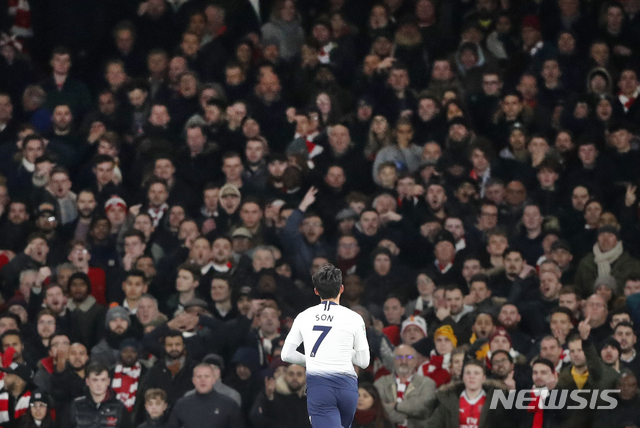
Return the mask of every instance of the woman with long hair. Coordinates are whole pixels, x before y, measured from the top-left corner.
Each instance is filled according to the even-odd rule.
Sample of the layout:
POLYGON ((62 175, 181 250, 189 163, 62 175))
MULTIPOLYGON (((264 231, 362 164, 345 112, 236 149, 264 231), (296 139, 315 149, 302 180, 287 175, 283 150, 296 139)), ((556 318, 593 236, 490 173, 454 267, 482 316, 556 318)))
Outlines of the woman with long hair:
POLYGON ((357 408, 352 426, 352 428, 391 428, 391 424, 384 414, 384 409, 378 392, 372 384, 368 383, 362 383, 358 389, 358 396, 357 408))

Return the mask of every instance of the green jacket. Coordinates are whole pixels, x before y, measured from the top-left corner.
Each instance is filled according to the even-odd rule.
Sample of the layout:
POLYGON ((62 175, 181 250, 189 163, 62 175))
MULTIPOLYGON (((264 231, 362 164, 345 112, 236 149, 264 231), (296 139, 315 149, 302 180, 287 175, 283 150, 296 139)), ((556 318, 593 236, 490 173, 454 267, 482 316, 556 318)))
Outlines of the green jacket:
MULTIPOLYGON (((594 283, 598 275, 598 271, 597 266, 594 260, 595 257, 593 253, 589 253, 579 263, 574 280, 574 285, 579 294, 583 298, 587 298, 594 293, 594 283)), ((628 277, 632 274, 640 275, 640 261, 632 257, 628 252, 624 251, 617 260, 611 264, 611 274, 616 280, 616 290, 614 290, 615 295, 619 296, 624 294, 624 285, 628 277)))
MULTIPOLYGON (((444 385, 437 394, 437 406, 431 417, 427 422, 428 428, 459 428, 459 402, 460 396, 465 388, 462 382, 444 385)), ((482 386, 487 396, 484 406, 481 411, 481 415, 479 423, 479 428, 511 428, 517 426, 514 418, 509 416, 508 412, 501 406, 499 400, 496 409, 490 409, 490 405, 495 390, 502 389, 507 395, 508 391, 496 381, 489 380, 482 386)))
POLYGON ((436 397, 436 385, 432 378, 414 375, 403 396, 403 401, 397 404, 397 411, 396 408, 397 392, 396 379, 395 374, 380 377, 374 384, 380 395, 387 417, 394 425, 403 423, 406 418, 408 424, 408 428, 427 428, 427 420, 432 413, 436 397))
MULTIPOLYGON (((590 339, 582 342, 584 354, 586 358, 589 375, 585 384, 581 389, 588 390, 616 389, 620 374, 610 367, 606 366, 601 359, 594 345, 590 339)), ((566 410, 565 421, 562 428, 590 428, 597 415, 596 410, 587 408, 579 410, 566 410)), ((578 389, 571 373, 572 365, 562 368, 558 378, 557 389, 562 390, 564 389, 569 390, 569 396, 573 390, 578 389)), ((591 401, 591 394, 581 393, 581 397, 591 401)), ((573 405, 573 401, 568 396, 566 404, 567 407, 573 405)), ((602 402, 598 399, 597 405, 605 405, 608 403, 602 402)))

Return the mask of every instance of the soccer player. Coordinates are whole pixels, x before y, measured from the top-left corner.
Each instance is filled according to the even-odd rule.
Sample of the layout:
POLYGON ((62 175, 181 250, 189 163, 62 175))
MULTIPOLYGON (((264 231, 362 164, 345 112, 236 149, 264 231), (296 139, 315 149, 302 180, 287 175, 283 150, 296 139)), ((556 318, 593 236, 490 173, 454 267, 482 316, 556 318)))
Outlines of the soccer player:
POLYGON ((358 397, 357 376, 354 369, 354 364, 364 369, 369 366, 370 356, 363 318, 357 313, 339 305, 340 297, 344 290, 341 271, 331 264, 324 264, 313 277, 314 291, 321 299, 321 303, 304 311, 297 316, 285 341, 282 351, 282 360, 307 367, 307 405, 311 423, 314 428, 325 428, 350 427, 355 414, 358 397), (305 355, 297 351, 298 345, 304 344, 305 355))

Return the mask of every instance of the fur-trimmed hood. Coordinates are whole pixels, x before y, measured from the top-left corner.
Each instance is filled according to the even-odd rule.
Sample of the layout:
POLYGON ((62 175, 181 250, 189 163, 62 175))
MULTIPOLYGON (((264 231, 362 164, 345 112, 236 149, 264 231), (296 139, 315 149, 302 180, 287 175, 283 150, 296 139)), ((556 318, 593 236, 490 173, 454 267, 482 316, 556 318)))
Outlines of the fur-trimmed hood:
POLYGON ((285 380, 285 376, 283 375, 276 379, 276 389, 275 387, 276 392, 282 395, 289 395, 296 394, 300 397, 306 396, 306 384, 303 384, 297 393, 294 393, 289 387, 285 380))

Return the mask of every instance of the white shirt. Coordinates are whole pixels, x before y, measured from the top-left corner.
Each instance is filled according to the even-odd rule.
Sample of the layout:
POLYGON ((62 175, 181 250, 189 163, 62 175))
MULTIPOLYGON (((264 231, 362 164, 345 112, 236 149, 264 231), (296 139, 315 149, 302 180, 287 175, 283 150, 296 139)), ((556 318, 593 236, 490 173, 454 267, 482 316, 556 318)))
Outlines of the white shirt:
POLYGON ((345 375, 356 377, 353 363, 365 369, 369 364, 369 346, 367 341, 364 320, 358 313, 332 302, 325 301, 304 311, 297 316, 285 341, 282 352, 282 357, 284 361, 297 364, 305 363, 308 375, 345 375), (300 343, 304 343, 305 355, 300 354, 296 350, 300 343))

